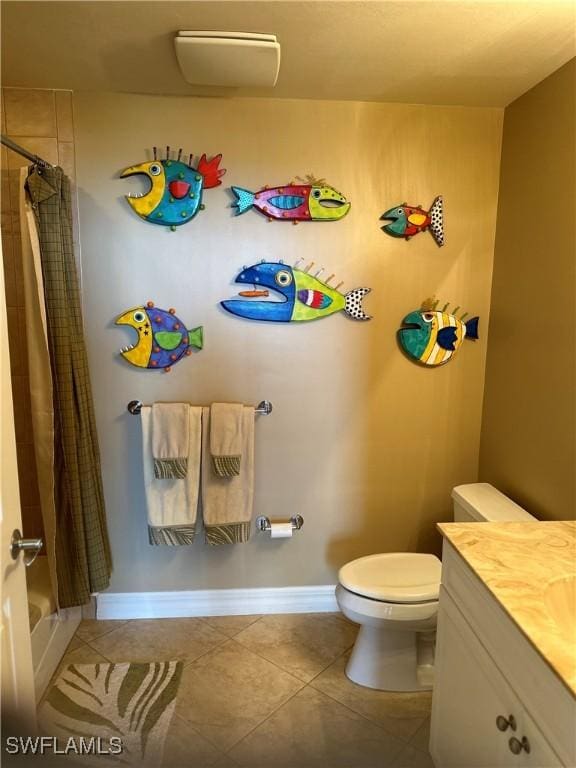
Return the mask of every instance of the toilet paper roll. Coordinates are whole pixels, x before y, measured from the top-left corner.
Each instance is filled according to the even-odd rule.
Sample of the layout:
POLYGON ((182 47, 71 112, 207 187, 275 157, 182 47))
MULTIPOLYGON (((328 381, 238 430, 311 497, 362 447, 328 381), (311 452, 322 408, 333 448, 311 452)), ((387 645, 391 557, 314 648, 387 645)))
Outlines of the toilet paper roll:
POLYGON ((283 523, 272 523, 270 531, 271 533, 271 538, 283 538, 292 537, 293 533, 292 524, 291 522, 283 523))

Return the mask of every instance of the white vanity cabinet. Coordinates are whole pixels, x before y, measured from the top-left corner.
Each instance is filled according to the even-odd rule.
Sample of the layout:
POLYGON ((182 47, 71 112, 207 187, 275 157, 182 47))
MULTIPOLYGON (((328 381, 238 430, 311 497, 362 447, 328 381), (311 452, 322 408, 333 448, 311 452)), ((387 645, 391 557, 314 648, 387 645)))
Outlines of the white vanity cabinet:
POLYGON ((436 768, 576 768, 576 702, 570 691, 549 667, 487 589, 449 543, 445 542, 438 622, 430 749, 436 768))

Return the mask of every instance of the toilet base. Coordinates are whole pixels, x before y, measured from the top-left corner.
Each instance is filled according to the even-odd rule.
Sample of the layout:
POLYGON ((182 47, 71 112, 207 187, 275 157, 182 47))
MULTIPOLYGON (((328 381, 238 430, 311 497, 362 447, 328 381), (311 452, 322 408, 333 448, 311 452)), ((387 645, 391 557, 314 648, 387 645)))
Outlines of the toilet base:
POLYGON ((419 633, 412 631, 387 630, 364 624, 360 628, 352 653, 346 668, 346 675, 353 682, 363 686, 379 690, 396 691, 419 691, 430 690, 433 684, 434 632, 419 633))

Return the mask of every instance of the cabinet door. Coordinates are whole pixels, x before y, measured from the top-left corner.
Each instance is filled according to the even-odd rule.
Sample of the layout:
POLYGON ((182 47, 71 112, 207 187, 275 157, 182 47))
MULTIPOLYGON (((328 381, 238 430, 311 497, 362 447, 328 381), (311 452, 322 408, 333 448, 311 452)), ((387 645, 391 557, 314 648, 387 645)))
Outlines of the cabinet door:
POLYGON ((431 752, 437 768, 557 768, 562 765, 535 725, 529 718, 497 667, 447 594, 443 592, 440 600, 436 654, 436 669, 432 711, 431 752), (524 735, 528 740, 530 752, 523 749, 518 755, 512 752, 509 741, 512 737, 521 742, 524 735), (509 727, 503 732, 498 729, 495 721, 499 715, 509 720, 511 714, 515 718, 516 730, 509 727))

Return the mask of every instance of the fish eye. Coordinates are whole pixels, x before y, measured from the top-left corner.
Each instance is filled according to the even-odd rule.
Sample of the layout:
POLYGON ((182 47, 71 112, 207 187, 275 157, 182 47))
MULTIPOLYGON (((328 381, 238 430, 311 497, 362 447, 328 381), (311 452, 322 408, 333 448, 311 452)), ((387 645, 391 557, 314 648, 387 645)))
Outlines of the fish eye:
POLYGON ((403 209, 401 208, 400 207, 397 211, 398 214, 403 215, 404 213, 403 209))
POLYGON ((278 285, 282 287, 287 287, 292 283, 293 279, 291 273, 285 270, 280 270, 275 276, 275 280, 278 285))
POLYGON ((423 317, 426 322, 430 322, 433 320, 434 316, 432 313, 424 313, 423 317))
POLYGON ((149 168, 150 173, 153 175, 158 175, 160 174, 162 170, 160 165, 155 163, 156 164, 152 164, 149 168))
POLYGON ((144 321, 146 317, 145 313, 141 311, 136 311, 133 316, 133 319, 138 323, 140 323, 144 321))
POLYGON ((321 191, 318 189, 314 189, 312 193, 313 197, 317 199, 320 198, 321 194, 321 191))

